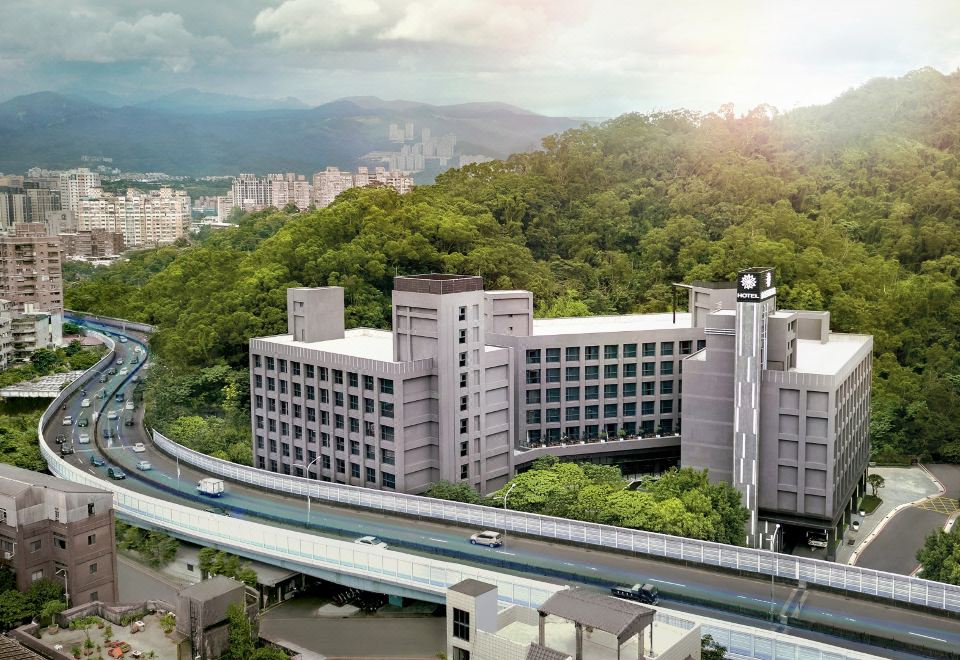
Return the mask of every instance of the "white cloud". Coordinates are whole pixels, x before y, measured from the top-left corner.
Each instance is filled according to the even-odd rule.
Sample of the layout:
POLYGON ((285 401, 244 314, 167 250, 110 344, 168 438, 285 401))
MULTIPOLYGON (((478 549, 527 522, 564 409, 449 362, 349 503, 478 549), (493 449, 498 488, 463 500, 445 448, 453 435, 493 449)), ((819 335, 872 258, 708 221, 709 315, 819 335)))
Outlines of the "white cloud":
POLYGON ((397 15, 390 3, 380 3, 375 0, 285 0, 279 6, 262 10, 254 20, 254 30, 256 34, 272 36, 278 46, 286 49, 319 50, 353 46, 369 46, 381 31, 387 28, 397 15))

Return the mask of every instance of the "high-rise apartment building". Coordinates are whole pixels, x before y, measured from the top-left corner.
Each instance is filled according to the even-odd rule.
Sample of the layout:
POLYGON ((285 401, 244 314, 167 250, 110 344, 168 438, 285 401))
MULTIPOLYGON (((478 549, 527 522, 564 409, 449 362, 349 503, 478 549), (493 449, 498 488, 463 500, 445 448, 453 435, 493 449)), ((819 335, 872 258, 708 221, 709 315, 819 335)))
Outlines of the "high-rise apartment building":
POLYGON ((42 187, 37 182, 26 180, 17 176, 0 177, 0 232, 10 232, 16 224, 27 223, 44 223, 48 213, 60 211, 60 196, 59 191, 42 187))
POLYGON ((12 328, 13 308, 12 304, 9 300, 0 299, 0 369, 5 369, 9 364, 13 355, 13 347, 12 328))
POLYGON ((61 203, 62 208, 69 211, 77 211, 81 199, 90 195, 101 187, 101 179, 99 174, 86 168, 79 168, 59 173, 59 184, 61 203))
POLYGON ((14 234, 0 235, 0 299, 8 300, 20 309, 25 304, 33 304, 36 310, 63 315, 62 255, 58 237, 47 235, 43 224, 25 223, 16 226, 14 234))
POLYGON ((739 489, 752 516, 745 540, 753 545, 766 544, 776 524, 798 529, 836 529, 863 489, 868 452, 867 436, 872 338, 829 332, 829 313, 777 310, 770 269, 754 269, 740 274, 741 293, 727 284, 689 284, 689 312, 581 318, 533 319, 533 295, 526 291, 484 291, 477 276, 427 275, 394 278, 393 331, 344 329, 342 288, 288 289, 288 335, 251 339, 251 404, 255 465, 264 469, 342 483, 418 493, 440 479, 467 482, 483 493, 500 487, 521 466, 548 452, 583 461, 661 460, 670 453, 674 463, 709 469, 711 478, 729 482, 739 489))
POLYGON ((191 217, 191 205, 190 198, 185 191, 164 187, 157 190, 147 192, 131 188, 123 195, 116 195, 96 190, 81 199, 76 212, 77 232, 97 230, 122 234, 126 246, 168 244, 188 234, 191 217))
POLYGON ((252 212, 264 209, 268 206, 269 186, 268 181, 250 173, 243 173, 234 178, 232 186, 233 205, 240 208, 246 212, 252 212))
POLYGON ((284 174, 268 174, 266 178, 269 185, 269 193, 266 205, 281 209, 292 203, 301 211, 306 210, 312 202, 312 186, 303 176, 292 173, 284 174))
POLYGON ((59 233, 64 255, 74 257, 99 258, 110 257, 119 255, 124 251, 125 247, 123 234, 118 232, 111 232, 101 229, 93 229, 95 230, 59 233))
POLYGON ((115 528, 113 504, 113 493, 5 464, 0 464, 0 563, 15 570, 18 589, 25 592, 34 581, 45 579, 64 584, 71 607, 94 601, 118 602, 118 592, 116 576, 115 528))
POLYGON ((324 172, 318 172, 313 175, 313 192, 315 203, 318 208, 323 208, 330 205, 339 194, 355 186, 354 177, 348 172, 342 172, 336 167, 328 166, 324 172))

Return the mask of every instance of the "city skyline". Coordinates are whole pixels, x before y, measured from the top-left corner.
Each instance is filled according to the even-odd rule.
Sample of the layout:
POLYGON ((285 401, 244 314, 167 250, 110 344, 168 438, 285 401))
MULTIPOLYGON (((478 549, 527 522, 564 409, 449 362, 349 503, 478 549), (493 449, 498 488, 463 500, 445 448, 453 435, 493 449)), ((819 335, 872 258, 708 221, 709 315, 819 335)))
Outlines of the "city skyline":
POLYGON ((396 7, 376 0, 349 3, 312 0, 241 0, 226 13, 213 5, 167 0, 149 7, 110 0, 34 3, 15 0, 0 31, 0 85, 6 98, 42 90, 97 91, 139 102, 184 88, 258 98, 296 97, 310 106, 356 94, 440 104, 484 100, 508 102, 547 115, 608 117, 631 111, 645 112, 683 107, 708 112, 729 101, 741 112, 765 102, 782 110, 824 102, 873 78, 898 75, 928 65, 948 74, 960 65, 960 32, 943 28, 960 22, 960 7, 944 0, 913 7, 890 2, 790 7, 749 1, 721 4, 688 2, 665 8, 648 3, 620 6, 616 3, 469 2, 423 1, 396 7))

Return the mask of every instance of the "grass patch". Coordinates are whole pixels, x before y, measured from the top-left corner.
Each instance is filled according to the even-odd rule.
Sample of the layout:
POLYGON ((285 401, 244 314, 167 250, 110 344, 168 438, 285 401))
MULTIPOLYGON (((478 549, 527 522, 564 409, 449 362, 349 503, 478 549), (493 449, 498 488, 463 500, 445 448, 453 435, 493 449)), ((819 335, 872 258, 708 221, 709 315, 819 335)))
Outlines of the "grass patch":
POLYGON ((883 501, 881 498, 873 495, 867 494, 862 497, 860 501, 859 508, 868 514, 872 514, 880 505, 883 501))

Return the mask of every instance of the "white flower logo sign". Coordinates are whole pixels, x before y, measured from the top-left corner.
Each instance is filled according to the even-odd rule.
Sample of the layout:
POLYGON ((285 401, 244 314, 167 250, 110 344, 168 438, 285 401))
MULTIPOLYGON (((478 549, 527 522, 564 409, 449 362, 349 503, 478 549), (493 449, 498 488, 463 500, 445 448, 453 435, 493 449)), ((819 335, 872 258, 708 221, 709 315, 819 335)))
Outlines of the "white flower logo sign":
POLYGON ((744 274, 741 278, 741 284, 744 289, 754 289, 757 284, 757 279, 755 275, 747 273, 749 274, 744 274))

